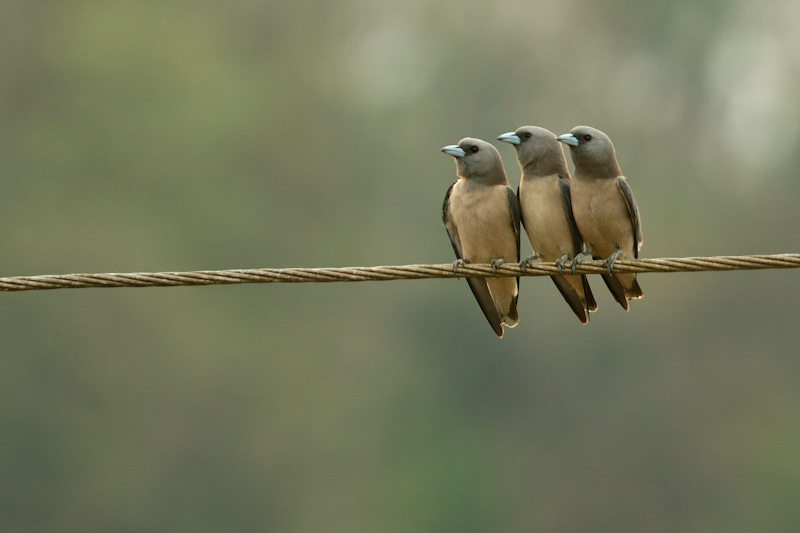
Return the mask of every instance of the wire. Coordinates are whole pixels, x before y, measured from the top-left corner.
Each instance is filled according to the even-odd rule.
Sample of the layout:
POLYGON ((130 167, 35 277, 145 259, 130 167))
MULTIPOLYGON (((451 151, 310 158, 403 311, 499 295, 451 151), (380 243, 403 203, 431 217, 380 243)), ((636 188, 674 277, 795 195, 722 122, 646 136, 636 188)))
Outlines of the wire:
MULTIPOLYGON (((0 291, 17 291, 71 288, 150 287, 282 282, 286 283, 354 281, 378 281, 412 279, 473 277, 488 277, 547 276, 559 273, 558 267, 553 262, 540 262, 527 267, 524 271, 517 263, 501 264, 494 273, 490 264, 464 264, 454 273, 452 264, 327 268, 245 269, 210 271, 43 275, 0 278, 0 291)), ((653 273, 746 270, 800 267, 800 254, 761 255, 617 260, 613 270, 618 273, 653 273)), ((607 272, 607 268, 602 261, 584 261, 575 269, 578 274, 601 274, 607 272)), ((571 269, 567 265, 564 274, 571 269)))

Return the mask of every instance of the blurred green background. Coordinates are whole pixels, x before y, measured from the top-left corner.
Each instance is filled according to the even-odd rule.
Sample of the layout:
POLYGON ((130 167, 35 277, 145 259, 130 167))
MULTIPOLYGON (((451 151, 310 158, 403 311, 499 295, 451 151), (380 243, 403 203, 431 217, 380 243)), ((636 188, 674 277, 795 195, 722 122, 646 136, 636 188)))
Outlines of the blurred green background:
MULTIPOLYGON (((7 293, 0 300, 0 531, 51 531, 797 531, 800 527, 800 307, 798 271, 774 271, 640 276, 646 297, 624 314, 597 277, 591 278, 601 310, 581 327, 548 279, 522 279, 519 326, 496 340, 463 279, 347 284, 261 285, 7 293)), ((451 262, 452 251, 440 218, 441 199, 455 176, 455 163, 438 149, 468 135, 490 140, 523 124, 539 124, 559 134, 583 123, 608 132, 642 211, 645 257, 800 252, 800 4, 793 0, 754 2, 624 1, 393 2, 349 0, 334 3, 229 1, 112 2, 6 0, 0 7, 0 275, 278 267, 357 266, 451 262)), ((519 175, 512 148, 496 141, 514 188, 519 175)))

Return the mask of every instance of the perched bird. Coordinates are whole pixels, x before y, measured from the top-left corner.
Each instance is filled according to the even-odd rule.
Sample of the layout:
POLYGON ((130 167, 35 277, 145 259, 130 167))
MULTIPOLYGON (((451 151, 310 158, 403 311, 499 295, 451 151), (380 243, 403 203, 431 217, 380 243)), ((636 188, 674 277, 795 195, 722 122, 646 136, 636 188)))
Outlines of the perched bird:
MULTIPOLYGON (((499 153, 493 145, 475 138, 464 138, 456 145, 445 146, 440 150, 455 157, 458 179, 450 186, 445 197, 442 212, 443 220, 457 258, 453 265, 454 273, 459 265, 470 262, 492 264, 493 268, 505 262, 519 262, 520 240, 520 218, 518 201, 508 183, 499 153)), ((467 278, 468 283, 484 314, 498 337, 503 337, 503 325, 514 327, 518 322, 517 304, 519 279, 510 277, 467 278)))
MULTIPOLYGON (((642 297, 643 293, 636 279, 636 274, 618 274, 613 271, 614 262, 620 257, 624 259, 638 258, 639 250, 643 241, 640 214, 631 189, 621 171, 616 159, 614 147, 608 136, 599 130, 586 126, 578 126, 566 134, 559 136, 558 140, 570 146, 571 154, 575 169, 572 181, 572 204, 576 223, 587 247, 587 254, 596 259, 605 259, 609 273, 601 275, 617 302, 627 311, 629 307, 628 300, 642 297)), ((582 253, 573 262, 573 267, 585 257, 582 253)))
MULTIPOLYGON (((583 242, 573 216, 570 187, 570 176, 561 146, 553 133, 543 128, 532 126, 524 126, 498 137, 499 140, 511 143, 515 148, 519 165, 522 173, 517 194, 520 205, 521 219, 535 255, 523 261, 523 267, 537 256, 546 261, 555 261, 560 271, 565 262, 576 257, 582 250, 583 242)), ((553 275, 552 280, 581 323, 589 322, 589 311, 595 311, 597 306, 585 275, 553 275)))

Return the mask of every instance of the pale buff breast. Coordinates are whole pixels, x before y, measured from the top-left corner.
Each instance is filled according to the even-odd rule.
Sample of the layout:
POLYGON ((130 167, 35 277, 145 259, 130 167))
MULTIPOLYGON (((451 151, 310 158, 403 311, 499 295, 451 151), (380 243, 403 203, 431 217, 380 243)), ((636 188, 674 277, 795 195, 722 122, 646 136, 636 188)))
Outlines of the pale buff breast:
POLYGON ((596 258, 606 258, 616 251, 618 247, 623 251, 622 258, 633 258, 633 227, 624 197, 618 187, 615 179, 594 180, 590 181, 579 179, 572 179, 571 189, 573 210, 577 226, 584 240, 592 248, 592 255, 596 258))
POLYGON ((458 233, 464 258, 474 263, 487 263, 500 258, 508 262, 518 262, 516 238, 511 222, 511 216, 505 186, 486 186, 479 184, 473 184, 468 181, 461 180, 454 185, 450 198, 450 215, 458 233))
MULTIPOLYGON (((501 258, 508 262, 518 262, 517 244, 514 230, 511 224, 511 215, 505 186, 486 186, 461 180, 453 188, 450 198, 450 217, 458 233, 464 258, 474 263, 488 263, 501 258)), ((511 314, 518 290, 517 279, 509 277, 487 278, 486 282, 493 300, 499 312, 504 316, 511 314)))
POLYGON ((572 256, 572 237, 563 202, 557 174, 545 177, 524 177, 520 185, 520 203, 522 218, 529 240, 534 251, 541 255, 542 260, 553 261, 567 254, 572 256))

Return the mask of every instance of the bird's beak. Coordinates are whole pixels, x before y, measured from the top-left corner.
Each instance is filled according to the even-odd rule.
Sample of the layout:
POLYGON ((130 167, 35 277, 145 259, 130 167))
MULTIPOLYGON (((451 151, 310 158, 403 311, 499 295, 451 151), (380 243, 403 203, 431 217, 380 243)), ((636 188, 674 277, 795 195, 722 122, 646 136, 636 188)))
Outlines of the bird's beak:
POLYGON ((509 132, 501 135, 496 139, 498 140, 516 145, 521 145, 521 140, 518 135, 514 132, 509 132))
POLYGON ((446 153, 458 158, 463 158, 466 154, 464 150, 460 146, 456 145, 449 145, 442 148, 441 149, 442 152, 446 153))
POLYGON ((557 137, 557 140, 564 143, 569 145, 575 147, 579 146, 579 142, 577 138, 571 133, 567 133, 557 137))

